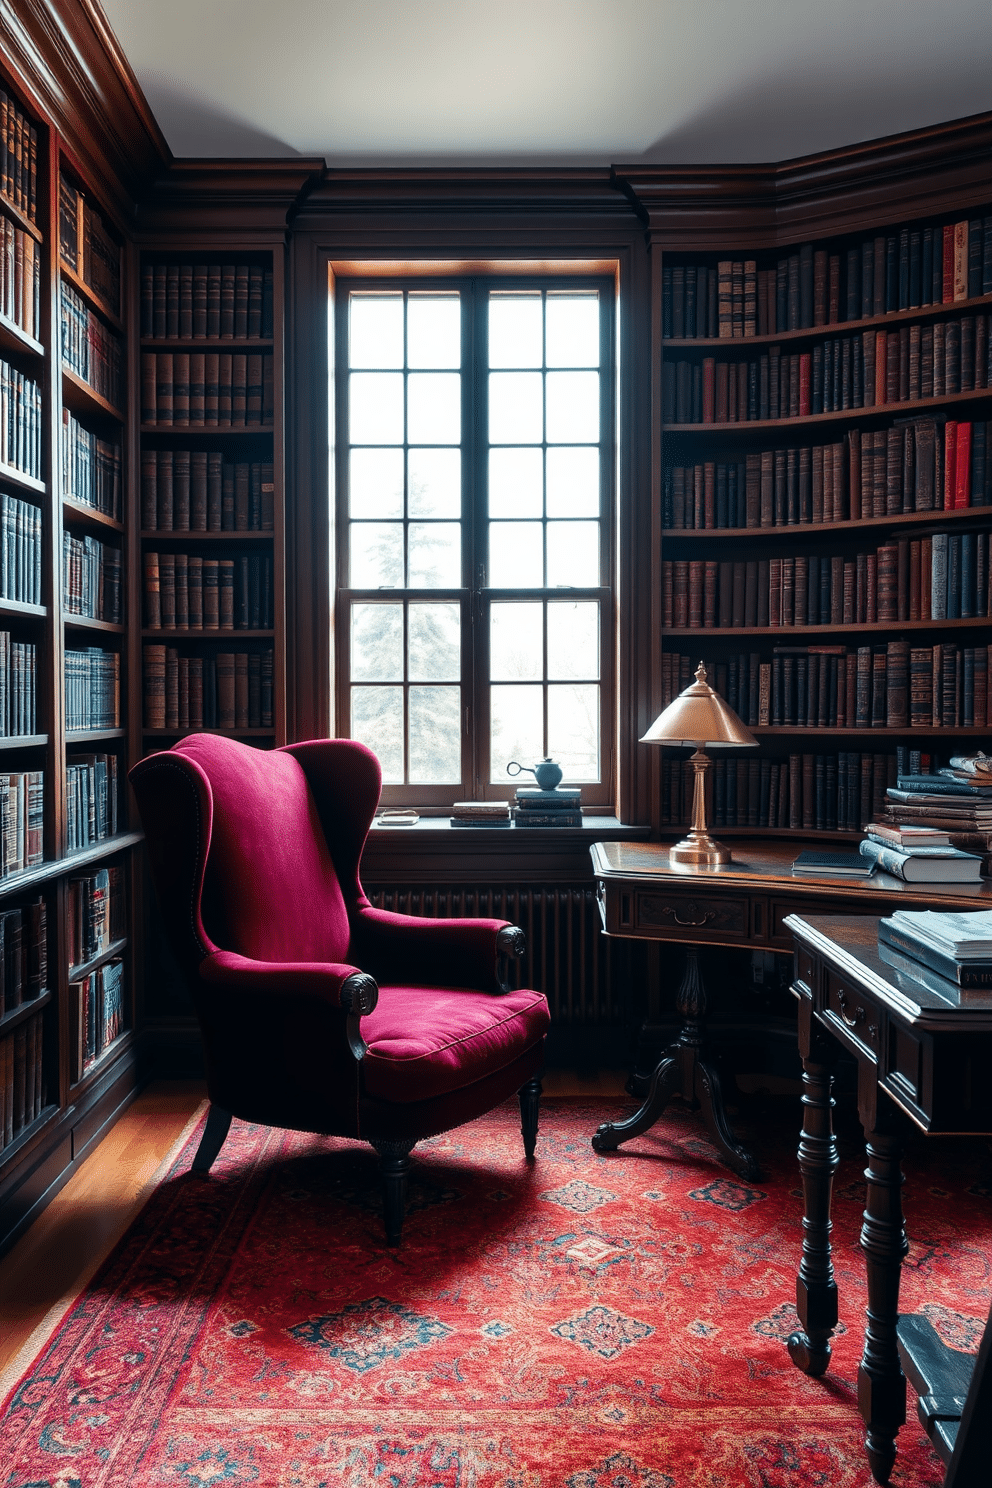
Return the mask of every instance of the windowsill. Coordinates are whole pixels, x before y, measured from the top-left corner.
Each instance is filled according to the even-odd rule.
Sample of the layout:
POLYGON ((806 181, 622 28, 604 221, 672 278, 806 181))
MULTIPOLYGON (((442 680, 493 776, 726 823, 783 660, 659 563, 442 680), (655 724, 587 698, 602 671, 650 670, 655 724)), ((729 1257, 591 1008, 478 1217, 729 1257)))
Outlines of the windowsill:
POLYGON ((647 826, 624 826, 615 816, 585 816, 581 827, 558 827, 518 828, 513 822, 507 827, 452 827, 449 816, 422 817, 412 825, 397 826, 381 824, 377 819, 373 821, 371 830, 374 835, 392 838, 430 834, 445 834, 450 844, 463 839, 474 847, 494 839, 513 838, 516 846, 520 847, 521 839, 535 839, 544 842, 571 839, 584 841, 617 838, 625 840, 647 838, 651 829, 647 826))

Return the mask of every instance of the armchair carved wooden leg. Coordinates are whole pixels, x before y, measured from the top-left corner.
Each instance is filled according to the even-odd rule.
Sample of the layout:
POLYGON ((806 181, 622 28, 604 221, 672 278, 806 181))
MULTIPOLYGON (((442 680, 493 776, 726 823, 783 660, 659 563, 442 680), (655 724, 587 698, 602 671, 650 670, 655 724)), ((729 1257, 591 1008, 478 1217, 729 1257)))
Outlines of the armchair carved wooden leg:
POLYGON ((542 1085, 539 1077, 534 1077, 523 1086, 518 1093, 521 1117, 521 1128, 526 1159, 530 1161, 534 1158, 538 1128, 539 1107, 542 1085))
POLYGON ((210 1107, 205 1127, 190 1169, 195 1173, 207 1173, 218 1155, 229 1131, 232 1120, 232 1114, 212 1102, 210 1107))
POLYGON ((400 1139, 375 1141, 371 1144, 379 1155, 382 1181, 384 1223, 387 1245, 394 1247, 400 1244, 404 1214, 408 1174, 411 1165, 410 1156, 416 1140, 400 1139))

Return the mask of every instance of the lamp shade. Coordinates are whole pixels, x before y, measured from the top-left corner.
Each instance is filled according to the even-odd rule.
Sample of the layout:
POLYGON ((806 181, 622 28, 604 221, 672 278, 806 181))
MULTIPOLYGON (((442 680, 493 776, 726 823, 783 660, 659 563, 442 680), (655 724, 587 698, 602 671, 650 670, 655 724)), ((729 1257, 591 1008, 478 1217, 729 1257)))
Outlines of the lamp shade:
POLYGON ((701 661, 695 673, 696 680, 665 708, 642 737, 640 742, 739 747, 756 746, 758 742, 729 706, 708 684, 704 665, 701 661))

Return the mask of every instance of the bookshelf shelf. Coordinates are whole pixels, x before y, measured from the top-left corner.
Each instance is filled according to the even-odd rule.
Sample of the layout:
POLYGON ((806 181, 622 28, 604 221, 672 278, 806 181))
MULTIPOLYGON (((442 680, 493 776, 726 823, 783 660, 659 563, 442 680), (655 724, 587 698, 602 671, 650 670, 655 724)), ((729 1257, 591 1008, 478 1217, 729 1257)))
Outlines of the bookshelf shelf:
POLYGON ((0 1019, 0 1038, 4 1037, 7 1033, 31 1016, 46 1007, 53 1000, 53 992, 49 989, 45 989, 37 997, 23 1001, 15 1008, 7 1011, 0 1019))
POLYGON ((264 351, 273 349, 274 343, 273 338, 255 337, 242 338, 226 337, 189 337, 167 338, 143 337, 140 344, 143 351, 163 351, 178 350, 227 352, 231 350, 248 351, 264 351))
POLYGON ((833 322, 828 324, 745 337, 664 338, 663 345, 667 348, 711 350, 715 348, 740 350, 751 347, 801 343, 874 329, 885 330, 905 324, 920 323, 945 317, 985 310, 992 306, 992 295, 982 295, 977 297, 922 306, 866 318, 833 322))
POLYGON ((944 526, 985 528, 989 519, 988 508, 970 507, 953 510, 937 510, 894 513, 874 517, 814 523, 808 522, 769 526, 701 529, 691 528, 664 528, 665 545, 683 540, 694 545, 697 541, 712 543, 729 540, 736 542, 743 540, 764 542, 765 538, 776 539, 786 537, 791 541, 808 536, 816 539, 822 534, 840 535, 870 531, 916 530, 944 526))
POLYGON ((0 461, 0 484, 16 488, 34 495, 47 495, 48 488, 45 482, 0 461))
POLYGON ((103 951, 83 962, 75 965, 71 965, 68 969, 68 977, 70 981, 79 980, 90 974, 109 961, 121 955, 128 943, 126 936, 113 940, 103 951))
POLYGON ((824 737, 853 740, 858 739, 903 739, 936 738, 952 739, 984 736, 989 732, 985 725, 936 726, 928 724, 924 726, 839 728, 831 726, 798 726, 789 724, 749 725, 752 733, 765 737, 824 737))
POLYGON ((45 346, 4 315, 0 314, 0 350, 8 351, 18 354, 28 353, 42 359, 46 357, 45 346))
POLYGON ((215 727, 191 729, 175 728, 143 728, 143 734, 148 737, 178 739, 194 733, 210 733, 232 738, 245 738, 249 737, 272 738, 276 731, 272 728, 236 727, 215 727))
POLYGON ((239 530, 213 530, 209 531, 189 529, 147 529, 140 532, 141 540, 158 545, 178 542, 183 545, 207 543, 239 544, 246 543, 254 545, 260 544, 271 546, 273 538, 272 530, 251 531, 239 530))
POLYGON ((67 406, 84 414, 109 417, 122 424, 124 420, 124 413, 105 398, 68 367, 64 365, 62 369, 63 385, 63 399, 67 406))
POLYGON ((112 328, 123 335, 126 327, 117 314, 90 285, 85 282, 63 259, 59 260, 59 271, 61 276, 112 328))
POLYGON ((988 401, 991 392, 987 387, 942 396, 855 407, 824 413, 793 416, 774 419, 741 420, 736 422, 667 423, 666 430, 669 434, 698 436, 763 433, 786 429, 810 428, 814 429, 838 425, 848 428, 854 422, 886 420, 893 417, 902 418, 915 414, 958 409, 964 406, 988 401))
POLYGON ((0 746, 3 750, 36 748, 46 746, 49 741, 49 735, 45 733, 35 733, 35 734, 12 736, 0 736, 0 746))
POLYGON ((79 1098, 115 1061, 132 1048, 134 1041, 133 1030, 125 1029, 105 1048, 79 1079, 71 1083, 70 1088, 74 1098, 79 1098))
POLYGON ((125 729, 119 728, 96 729, 66 730, 66 741, 68 747, 83 743, 94 743, 125 738, 125 729))
POLYGON ((195 640, 220 641, 266 639, 272 639, 275 633, 272 628, 265 629, 231 628, 219 629, 195 628, 190 627, 185 629, 146 628, 141 631, 142 638, 147 640, 184 641, 195 640))
POLYGON ((263 435, 272 436, 275 428, 272 424, 216 425, 198 423, 183 424, 142 423, 140 433, 152 435, 208 436, 212 438, 218 436, 226 438, 263 435))
POLYGON ((111 516, 95 508, 67 497, 63 497, 62 502, 64 521, 91 527, 95 530, 110 531, 120 534, 126 530, 124 524, 111 516))
POLYGON ((46 606, 11 600, 0 600, 0 618, 11 617, 45 619, 49 612, 46 606))
POLYGON ((57 858, 49 859, 29 869, 0 880, 0 898, 17 895, 97 864, 119 852, 136 846, 143 841, 143 833, 139 831, 125 831, 101 840, 87 848, 57 858))
POLYGON ((0 194, 0 211, 18 226, 40 243, 44 241, 42 230, 5 195, 0 194))
POLYGON ((697 638, 735 639, 741 637, 765 638, 770 641, 777 637, 792 639, 820 636, 857 635, 862 633, 895 636, 905 631, 917 632, 984 631, 989 629, 989 619, 984 617, 947 620, 886 621, 866 623, 853 622, 832 624, 752 627, 666 628, 666 636, 682 641, 697 638))
POLYGON ((40 1143, 45 1131, 56 1123, 56 1119, 64 1113, 59 1104, 49 1103, 33 1121, 21 1129, 11 1142, 0 1149, 0 1163, 3 1167, 12 1166, 20 1159, 27 1158, 40 1143))
POLYGON ((107 634, 118 635, 124 634, 126 627, 120 623, 105 621, 90 617, 71 614, 64 614, 64 622, 66 629, 74 629, 99 632, 107 634))

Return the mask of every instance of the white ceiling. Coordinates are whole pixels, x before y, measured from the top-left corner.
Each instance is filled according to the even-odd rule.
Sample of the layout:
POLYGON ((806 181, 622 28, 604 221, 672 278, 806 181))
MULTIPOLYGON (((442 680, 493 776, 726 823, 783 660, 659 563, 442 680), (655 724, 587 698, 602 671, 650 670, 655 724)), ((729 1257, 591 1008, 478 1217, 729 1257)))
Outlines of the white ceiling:
POLYGON ((102 0, 104 9, 176 156, 321 156, 338 165, 575 165, 623 162, 694 163, 780 160, 992 109, 992 5, 989 0, 276 0, 102 0))

